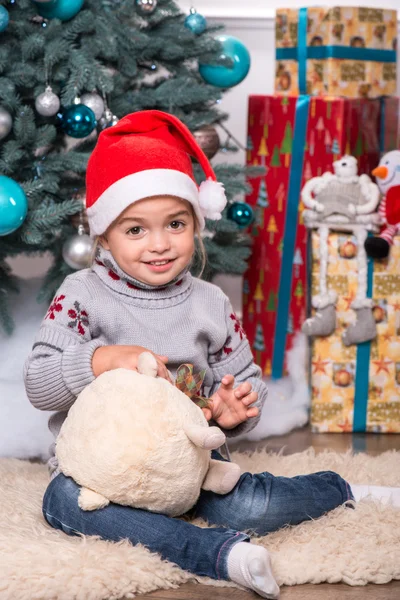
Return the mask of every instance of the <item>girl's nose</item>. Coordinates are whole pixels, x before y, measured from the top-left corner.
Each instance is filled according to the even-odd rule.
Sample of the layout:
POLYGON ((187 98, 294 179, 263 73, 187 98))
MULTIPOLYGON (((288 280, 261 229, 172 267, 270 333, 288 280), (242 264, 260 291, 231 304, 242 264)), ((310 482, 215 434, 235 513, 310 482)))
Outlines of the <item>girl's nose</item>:
POLYGON ((156 231, 151 234, 149 242, 149 250, 153 252, 162 253, 170 249, 170 239, 168 233, 165 231, 156 231))

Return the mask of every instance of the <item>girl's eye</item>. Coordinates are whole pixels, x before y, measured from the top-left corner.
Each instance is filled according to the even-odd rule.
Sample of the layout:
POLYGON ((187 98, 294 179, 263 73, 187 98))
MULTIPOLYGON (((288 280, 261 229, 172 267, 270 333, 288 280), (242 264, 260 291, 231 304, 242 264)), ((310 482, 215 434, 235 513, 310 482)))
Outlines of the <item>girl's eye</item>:
POLYGON ((176 230, 182 228, 184 225, 184 223, 180 221, 172 221, 170 224, 170 226, 171 228, 176 230))
POLYGON ((140 226, 137 226, 133 227, 127 232, 133 235, 139 235, 141 231, 142 228, 140 226))

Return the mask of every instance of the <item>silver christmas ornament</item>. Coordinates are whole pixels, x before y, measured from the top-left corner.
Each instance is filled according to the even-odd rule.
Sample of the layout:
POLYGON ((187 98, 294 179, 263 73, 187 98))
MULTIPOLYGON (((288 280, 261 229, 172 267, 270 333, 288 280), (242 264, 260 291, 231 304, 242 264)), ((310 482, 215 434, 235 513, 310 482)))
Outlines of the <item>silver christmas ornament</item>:
POLYGON ((137 11, 140 15, 145 16, 152 14, 155 10, 157 6, 157 0, 135 0, 135 4, 136 8, 137 11))
POLYGON ((4 108, 0 107, 0 140, 6 137, 10 132, 12 128, 12 117, 4 108))
POLYGON ((35 101, 35 107, 38 113, 43 116, 47 117, 54 116, 59 111, 60 107, 60 101, 57 95, 53 93, 51 86, 47 86, 44 92, 37 97, 35 101))
POLYGON ((62 250, 62 256, 67 265, 76 270, 87 268, 90 264, 92 259, 94 247, 93 241, 85 232, 84 224, 80 224, 78 228, 78 233, 67 240, 64 244, 62 250))
POLYGON ((80 102, 90 108, 94 113, 97 120, 101 118, 104 112, 104 102, 100 95, 96 93, 86 93, 81 96, 80 102))

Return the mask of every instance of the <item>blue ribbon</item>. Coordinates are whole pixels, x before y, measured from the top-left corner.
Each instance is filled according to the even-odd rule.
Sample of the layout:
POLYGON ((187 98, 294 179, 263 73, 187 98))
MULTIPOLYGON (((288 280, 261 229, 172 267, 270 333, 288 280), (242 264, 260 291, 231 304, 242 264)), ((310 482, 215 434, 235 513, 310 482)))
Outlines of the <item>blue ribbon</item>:
MULTIPOLYGON (((355 388, 353 424, 353 432, 366 432, 368 399, 369 393, 369 375, 370 365, 371 341, 361 343, 357 346, 356 361, 355 388)), ((371 299, 373 288, 373 259, 368 258, 368 272, 367 297, 371 299)))
POLYGON ((330 58, 345 59, 363 61, 370 61, 390 63, 395 63, 397 58, 396 50, 387 50, 342 46, 344 45, 307 46, 308 8, 299 8, 298 35, 298 46, 289 48, 276 48, 276 60, 297 60, 299 64, 299 90, 300 94, 307 94, 306 72, 307 64, 307 59, 311 59, 322 60, 330 58))
POLYGON ((278 298, 278 304, 275 329, 275 340, 272 364, 272 378, 277 379, 281 378, 283 374, 288 322, 291 294, 293 264, 298 218, 298 210, 301 188, 304 156, 310 99, 310 96, 301 96, 297 98, 295 118, 292 153, 288 191, 288 195, 283 242, 283 249, 278 298))

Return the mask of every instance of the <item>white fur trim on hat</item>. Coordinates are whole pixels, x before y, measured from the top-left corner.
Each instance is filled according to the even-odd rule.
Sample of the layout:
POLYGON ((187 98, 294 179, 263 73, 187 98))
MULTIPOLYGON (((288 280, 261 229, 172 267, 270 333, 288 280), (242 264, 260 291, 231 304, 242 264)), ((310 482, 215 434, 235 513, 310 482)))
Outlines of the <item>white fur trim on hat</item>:
POLYGON ((200 208, 204 217, 210 219, 217 220, 221 219, 221 214, 226 205, 227 201, 225 194, 224 187, 222 183, 207 178, 207 180, 202 182, 199 189, 199 200, 200 208))
POLYGON ((189 201, 193 206, 201 230, 205 225, 204 216, 199 204, 199 192, 196 184, 189 176, 182 172, 169 169, 149 169, 129 175, 117 181, 107 188, 91 207, 87 209, 91 237, 103 234, 118 216, 133 203, 148 197, 162 195, 172 195, 189 201))

